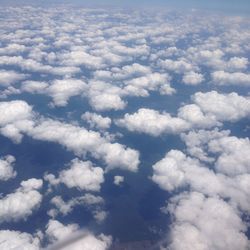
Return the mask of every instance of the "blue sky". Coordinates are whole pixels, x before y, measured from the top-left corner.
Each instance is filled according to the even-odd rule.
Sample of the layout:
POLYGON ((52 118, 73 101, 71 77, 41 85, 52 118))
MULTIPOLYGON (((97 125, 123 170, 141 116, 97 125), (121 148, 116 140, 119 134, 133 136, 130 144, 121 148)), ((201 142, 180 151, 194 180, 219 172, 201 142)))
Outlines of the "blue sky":
POLYGON ((232 13, 236 12, 239 13, 250 14, 250 4, 248 0, 237 0, 239 1, 231 0, 183 0, 135 0, 95 0, 91 1, 79 0, 39 0, 35 1, 31 0, 23 0, 19 1, 15 0, 1 0, 0 2, 10 4, 10 3, 17 4, 25 3, 38 4, 64 3, 90 5, 94 4, 103 5, 128 6, 136 6, 140 7, 151 6, 149 7, 167 6, 177 8, 195 8, 207 10, 220 11, 224 11, 232 13))

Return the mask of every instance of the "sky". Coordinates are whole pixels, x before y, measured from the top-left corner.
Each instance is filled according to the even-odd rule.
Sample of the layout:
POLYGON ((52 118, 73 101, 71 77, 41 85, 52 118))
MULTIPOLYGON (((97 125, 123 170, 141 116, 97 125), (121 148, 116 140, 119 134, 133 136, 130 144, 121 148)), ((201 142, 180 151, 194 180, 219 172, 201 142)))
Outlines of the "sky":
POLYGON ((65 3, 69 4, 92 5, 99 5, 106 6, 104 5, 121 6, 126 6, 150 8, 167 7, 183 9, 187 9, 195 8, 204 10, 215 11, 227 12, 233 14, 242 13, 249 15, 250 11, 250 4, 248 0, 237 0, 239 1, 231 0, 181 0, 131 0, 94 0, 90 1, 80 0, 36 0, 38 1, 30 0, 1 0, 0 3, 7 4, 15 4, 13 5, 26 3, 33 4, 55 4, 53 3, 60 4, 65 3))
POLYGON ((250 211, 250 138, 250 39, 248 9, 247 2, 242 0, 235 8, 232 1, 211 2, 205 1, 180 1, 173 3, 144 1, 118 2, 97 1, 88 6, 70 1, 72 5, 33 1, 22 3, 13 1, 0 6, 0 230, 0 249, 40 250, 45 249, 86 250, 114 250, 124 248, 132 249, 205 250, 211 249, 224 250, 248 250, 250 241, 249 215, 250 211), (111 9, 108 4, 119 6, 111 9))

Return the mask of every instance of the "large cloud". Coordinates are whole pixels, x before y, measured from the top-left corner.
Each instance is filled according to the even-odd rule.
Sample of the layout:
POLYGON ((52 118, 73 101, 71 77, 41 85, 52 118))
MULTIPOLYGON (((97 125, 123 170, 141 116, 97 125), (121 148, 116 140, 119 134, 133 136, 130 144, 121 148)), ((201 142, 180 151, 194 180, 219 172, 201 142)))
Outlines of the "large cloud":
POLYGON ((250 86, 250 74, 239 72, 233 72, 233 73, 222 71, 216 71, 212 73, 212 79, 215 84, 222 85, 227 85, 250 86))
POLYGON ((178 196, 172 199, 171 203, 169 204, 168 209, 174 216, 175 220, 172 226, 171 239, 169 248, 174 250, 185 249, 193 249, 197 250, 204 249, 204 250, 215 249, 221 250, 228 249, 232 250, 237 249, 248 249, 249 242, 244 233, 246 232, 247 228, 244 224, 239 215, 238 212, 224 201, 216 197, 207 197, 202 194, 203 193, 194 192, 178 196))
POLYGON ((118 119, 116 122, 117 125, 124 127, 131 131, 147 133, 153 136, 158 136, 163 133, 178 133, 186 130, 189 128, 189 124, 185 121, 179 118, 171 117, 169 114, 165 113, 161 113, 155 110, 142 108, 135 113, 130 115, 131 114, 125 114, 124 118, 122 119, 118 119))
POLYGON ((96 250, 104 250, 109 248, 111 244, 111 240, 112 240, 110 236, 106 236, 102 234, 98 236, 93 235, 91 232, 85 231, 77 231, 79 228, 77 224, 72 224, 64 225, 56 220, 50 220, 47 225, 46 233, 51 242, 59 242, 53 247, 52 245, 51 249, 56 249, 59 247, 63 250, 76 250, 80 249, 89 250, 95 249, 96 250))
POLYGON ((27 76, 23 74, 18 73, 14 71, 0 70, 0 86, 8 86, 15 83, 19 82, 21 80, 25 79, 27 76))
POLYGON ((223 121, 235 122, 243 118, 249 117, 250 113, 250 101, 249 97, 241 96, 234 92, 227 94, 221 94, 215 91, 207 92, 206 93, 196 92, 191 98, 195 104, 188 104, 179 108, 177 116, 173 118, 169 113, 163 112, 161 113, 156 110, 142 108, 133 114, 125 114, 124 118, 116 120, 116 124, 119 126, 124 127, 131 131, 140 132, 155 136, 159 136, 163 133, 174 133, 172 134, 183 132, 193 128, 210 128, 216 126, 221 126, 223 121))
POLYGON ((102 137, 99 132, 89 131, 82 127, 50 119, 38 118, 39 116, 32 111, 32 107, 23 101, 12 101, 8 102, 0 102, 0 132, 4 135, 12 139, 16 142, 20 142, 24 133, 35 139, 46 141, 56 142, 64 146, 69 150, 73 151, 75 154, 84 156, 88 152, 92 154, 96 158, 103 159, 106 165, 111 169, 116 167, 133 171, 137 171, 139 160, 139 153, 136 151, 118 143, 112 143, 104 137, 102 137))
MULTIPOLYGON (((78 188, 79 190, 96 191, 100 191, 101 184, 104 182, 104 173, 103 169, 99 167, 95 167, 90 161, 81 161, 77 159, 72 160, 72 161, 69 169, 63 170, 59 173, 59 176, 57 180, 53 178, 54 182, 51 182, 51 184, 56 183, 56 184, 60 183, 64 183, 67 187, 72 188, 78 188)), ((48 181, 52 178, 47 178, 48 181)))
POLYGON ((40 240, 38 237, 34 237, 33 235, 26 233, 18 231, 2 230, 0 230, 0 246, 1 250, 19 249, 22 250, 39 250, 40 248, 40 240))
POLYGON ((8 137, 12 139, 16 142, 20 142, 22 138, 22 130, 25 130, 29 128, 33 125, 32 119, 33 115, 32 111, 32 107, 28 105, 25 101, 17 100, 13 101, 7 102, 0 102, 0 131, 3 135, 8 137))
POLYGON ((38 191, 42 186, 43 183, 42 180, 36 179, 29 179, 29 180, 21 182, 21 186, 13 193, 11 193, 0 199, 0 222, 4 222, 17 221, 25 219, 32 214, 34 210, 40 206, 42 200, 42 196, 38 191))

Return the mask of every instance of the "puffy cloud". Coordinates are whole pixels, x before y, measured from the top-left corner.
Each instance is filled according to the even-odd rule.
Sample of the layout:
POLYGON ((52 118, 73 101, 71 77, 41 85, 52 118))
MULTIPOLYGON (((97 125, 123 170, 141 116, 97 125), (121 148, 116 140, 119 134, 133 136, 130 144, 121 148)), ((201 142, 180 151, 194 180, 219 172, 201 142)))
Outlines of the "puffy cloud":
POLYGON ((124 127, 131 131, 147 133, 153 136, 158 136, 163 133, 177 133, 185 131, 189 128, 189 124, 185 121, 179 118, 172 117, 167 113, 161 113, 155 110, 142 108, 133 114, 125 114, 124 118, 116 120, 116 124, 119 126, 124 127))
POLYGON ((152 180, 160 186, 163 190, 169 191, 180 190, 180 188, 187 187, 192 190, 197 191, 210 196, 219 196, 228 200, 232 205, 249 212, 250 200, 247 195, 246 189, 248 185, 246 183, 250 176, 248 171, 238 173, 235 171, 234 175, 229 176, 225 175, 223 171, 215 167, 215 171, 200 163, 199 160, 188 157, 180 151, 176 150, 170 150, 162 160, 153 165, 153 173, 152 180))
POLYGON ((125 105, 126 107, 126 102, 122 100, 121 95, 122 97, 123 91, 120 87, 112 85, 102 81, 90 81, 88 85, 88 90, 89 91, 84 94, 89 100, 90 104, 95 110, 99 111, 112 110, 110 109, 117 110, 124 109, 125 105))
POLYGON ((189 123, 191 127, 208 128, 212 127, 217 125, 217 126, 221 125, 221 123, 217 121, 216 117, 212 114, 207 114, 201 110, 201 109, 198 105, 194 104, 189 104, 179 108, 178 112, 178 116, 179 118, 184 120, 189 123))
POLYGON ((26 78, 27 76, 23 74, 18 73, 14 71, 0 70, 0 86, 4 86, 5 87, 20 81, 26 78))
POLYGON ((209 141, 208 145, 209 151, 213 153, 220 154, 215 164, 216 169, 221 172, 228 175, 235 175, 247 173, 250 174, 250 154, 249 156, 250 148, 250 142, 248 138, 238 138, 234 136, 225 136, 227 137, 215 138, 209 141))
POLYGON ((15 163, 15 157, 11 155, 7 155, 7 156, 0 158, 0 181, 6 181, 12 178, 15 178, 16 174, 17 174, 15 170, 14 172, 13 165, 14 161, 15 163))
POLYGON ((52 97, 54 106, 66 106, 70 97, 78 95, 81 95, 86 88, 86 83, 81 80, 75 79, 64 79, 60 80, 55 80, 53 81, 49 84, 45 82, 27 81, 26 81, 22 83, 21 90, 26 92, 33 93, 46 94, 52 97))
POLYGON ((216 119, 220 121, 236 121, 243 118, 250 116, 250 98, 248 97, 241 96, 234 92, 227 94, 221 94, 215 91, 210 92, 202 93, 201 92, 195 93, 192 99, 200 108, 206 115, 210 115, 215 116, 216 119))
POLYGON ((53 98, 53 102, 55 106, 66 106, 68 101, 70 97, 77 95, 81 95, 84 90, 85 88, 86 90, 86 85, 83 81, 76 79, 65 79, 63 80, 57 80, 53 81, 51 85, 46 89, 46 93, 52 97, 53 98))
POLYGON ((81 190, 94 191, 99 191, 102 183, 104 182, 103 169, 99 167, 94 167, 92 163, 89 161, 81 161, 77 159, 74 159, 71 163, 71 165, 69 169, 63 170, 60 172, 59 177, 60 182, 64 183, 67 187, 71 188, 75 187, 81 190))
POLYGON ((217 139, 224 137, 226 137, 230 134, 230 130, 225 130, 219 131, 217 127, 213 130, 208 130, 190 131, 189 133, 185 134, 181 134, 181 138, 185 143, 187 148, 186 149, 189 155, 193 156, 197 158, 201 161, 209 162, 213 162, 215 160, 212 156, 208 156, 207 149, 207 145, 210 140, 217 139))
POLYGON ((250 86, 250 74, 239 72, 233 72, 233 73, 222 71, 216 71, 211 74, 214 84, 223 85, 248 86, 250 86))
POLYGON ((50 85, 49 84, 45 82, 32 81, 28 80, 30 81, 26 81, 22 82, 21 89, 22 91, 32 93, 32 94, 35 93, 44 93, 46 88, 50 85))
POLYGON ((185 84, 190 85, 197 85, 204 81, 204 78, 202 74, 194 72, 195 71, 191 71, 186 73, 185 73, 182 80, 185 84))
POLYGON ((139 153, 135 150, 126 147, 118 143, 111 143, 108 139, 103 137, 98 133, 93 131, 89 131, 82 127, 77 126, 50 119, 40 118, 32 111, 32 107, 25 102, 16 100, 18 101, 2 102, 0 104, 0 131, 3 135, 12 139, 16 142, 20 142, 22 138, 22 134, 25 133, 35 139, 46 141, 56 142, 64 146, 69 150, 74 151, 75 154, 80 155, 84 155, 88 152, 92 154, 96 158, 101 158, 110 169, 118 167, 118 168, 127 169, 131 171, 137 171, 139 163, 139 153))
POLYGON ((99 206, 104 204, 104 201, 102 197, 87 193, 88 194, 86 194, 82 196, 73 198, 65 202, 62 198, 61 196, 56 196, 51 199, 51 204, 52 204, 56 207, 56 211, 54 210, 53 209, 53 214, 54 216, 59 212, 64 215, 66 215, 70 213, 73 209, 75 206, 82 205, 87 207, 91 207, 91 211, 93 210, 92 207, 95 206, 99 206))
POLYGON ((95 128, 103 130, 108 129, 110 126, 112 121, 111 120, 109 117, 104 117, 95 113, 86 112, 80 117, 84 120, 87 121, 92 129, 95 128))
POLYGON ((216 197, 207 197, 200 193, 194 192, 178 196, 172 199, 172 200, 168 207, 168 211, 173 215, 175 220, 172 226, 171 237, 171 242, 169 248, 174 250, 185 249, 216 249, 220 250, 227 249, 233 250, 234 249, 248 249, 249 242, 245 234, 247 228, 241 219, 237 211, 234 209, 223 200, 216 197))
POLYGON ((26 181, 22 181, 20 187, 13 193, 11 193, 0 199, 0 222, 4 222, 17 221, 24 219, 25 219, 30 216, 33 212, 35 210, 40 206, 42 200, 42 196, 37 190, 41 188, 42 186, 42 180, 34 179, 30 179, 26 181))
POLYGON ((47 225, 46 233, 49 238, 51 242, 57 242, 52 249, 57 249, 58 246, 63 250, 77 250, 79 249, 90 250, 94 249, 99 250, 105 250, 109 248, 112 240, 110 236, 106 236, 102 234, 98 236, 93 235, 92 233, 85 230, 77 231, 79 227, 77 224, 72 224, 64 225, 58 221, 54 220, 50 220, 47 225))
POLYGON ((119 126, 124 127, 131 131, 146 133, 153 136, 158 136, 163 133, 178 133, 186 131, 192 128, 210 128, 216 126, 221 126, 223 121, 235 122, 243 118, 249 117, 250 113, 250 101, 249 97, 241 96, 234 92, 227 94, 221 94, 215 91, 214 91, 204 93, 200 92, 195 93, 192 97, 194 104, 188 104, 179 108, 177 117, 172 117, 169 113, 156 111, 156 110, 142 108, 133 114, 125 114, 122 119, 118 119, 114 122, 119 126))
POLYGON ((175 89, 170 86, 169 82, 171 78, 170 78, 168 74, 152 73, 147 75, 135 78, 125 81, 125 85, 126 85, 124 89, 129 94, 127 95, 145 96, 149 96, 148 90, 151 91, 159 90, 160 94, 165 95, 171 95, 175 93, 175 89))
POLYGON ((227 68, 230 70, 243 70, 247 69, 248 63, 248 59, 244 57, 232 57, 227 63, 227 68))
POLYGON ((32 107, 28 105, 25 101, 17 100, 13 101, 7 102, 0 102, 0 132, 5 136, 10 138, 16 142, 20 142, 22 138, 22 131, 29 128, 33 125, 32 118, 33 116, 32 107))
POLYGON ((129 78, 133 78, 143 76, 152 72, 150 68, 150 67, 142 65, 137 63, 134 63, 130 65, 126 65, 120 68, 116 67, 111 68, 111 70, 110 71, 102 70, 98 70, 94 72, 94 78, 99 80, 103 80, 107 81, 114 80, 118 81, 119 80, 124 80, 129 78))
POLYGON ((88 152, 92 154, 95 158, 103 159, 105 163, 108 167, 108 169, 116 168, 120 168, 125 169, 132 171, 137 171, 139 163, 139 153, 135 150, 128 148, 118 143, 112 143, 103 137, 101 137, 99 133, 87 130, 81 127, 57 121, 51 120, 45 119, 47 120, 40 121, 38 125, 32 128, 27 134, 31 136, 35 139, 47 141, 56 142, 64 146, 78 155, 83 155, 88 152))
POLYGON ((103 61, 101 57, 98 57, 90 54, 83 50, 85 49, 80 47, 74 47, 73 50, 64 54, 60 55, 60 59, 63 65, 75 66, 79 66, 83 65, 88 68, 92 69, 96 69, 101 68, 104 62, 103 61))
POLYGON ((170 71, 174 71, 176 73, 183 73, 195 70, 197 68, 189 62, 183 58, 175 61, 170 59, 162 60, 159 61, 159 66, 170 71))
POLYGON ((124 177, 122 176, 114 176, 114 184, 118 186, 122 185, 122 184, 124 181, 124 177))
POLYGON ((39 238, 35 237, 30 234, 18 231, 2 230, 0 230, 0 246, 1 250, 19 249, 22 250, 39 250, 40 248, 40 242, 39 238))

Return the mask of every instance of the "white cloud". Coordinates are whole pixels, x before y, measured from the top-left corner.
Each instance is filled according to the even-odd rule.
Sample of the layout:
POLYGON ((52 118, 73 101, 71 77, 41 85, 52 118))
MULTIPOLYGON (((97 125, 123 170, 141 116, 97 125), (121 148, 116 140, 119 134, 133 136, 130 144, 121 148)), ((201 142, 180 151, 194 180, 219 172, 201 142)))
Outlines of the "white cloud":
POLYGON ((40 242, 39 238, 33 236, 33 235, 26 233, 18 231, 2 230, 0 230, 0 246, 1 250, 19 249, 20 250, 39 250, 40 248, 40 242))
POLYGON ((83 231, 78 231, 78 227, 79 228, 77 224, 72 224, 64 225, 58 221, 54 220, 50 220, 47 226, 46 233, 49 238, 51 242, 58 242, 55 245, 55 249, 60 246, 62 250, 79 250, 77 249, 92 250, 94 249, 99 250, 107 250, 110 246, 112 240, 110 236, 106 236, 102 234, 98 236, 93 235, 92 233, 85 230, 83 231))
POLYGON ((220 154, 215 164, 216 169, 221 172, 228 175, 237 175, 246 173, 250 174, 250 142, 248 138, 238 138, 234 136, 225 136, 227 137, 215 138, 209 141, 208 145, 209 151, 213 153, 220 154))
POLYGON ((42 186, 42 180, 34 179, 29 179, 29 180, 21 182, 21 186, 13 193, 11 193, 0 199, 0 222, 4 222, 17 221, 24 219, 24 220, 32 214, 34 210, 36 210, 40 205, 42 200, 42 196, 37 190, 41 188, 42 186))
POLYGON ((82 95, 83 91, 86 90, 86 83, 81 80, 76 79, 72 79, 68 78, 70 79, 55 80, 53 81, 49 84, 45 82, 30 81, 26 81, 22 83, 21 90, 27 92, 31 93, 46 94, 52 97, 54 106, 62 106, 60 107, 66 106, 71 96, 82 95))
POLYGON ((57 80, 53 81, 51 85, 46 89, 46 93, 52 97, 53 99, 53 104, 56 106, 66 106, 68 101, 70 97, 78 95, 81 95, 82 93, 86 88, 86 83, 80 80, 74 79, 66 79, 62 80, 57 80))
POLYGON ((199 159, 200 161, 211 162, 215 161, 214 157, 210 156, 208 156, 207 149, 207 145, 210 140, 217 139, 224 137, 227 137, 230 133, 230 131, 226 130, 219 131, 218 128, 216 128, 212 130, 208 130, 190 131, 189 133, 185 134, 181 134, 181 139, 185 142, 186 146, 186 151, 187 149, 188 154, 199 159))
POLYGON ((122 185, 122 184, 124 181, 124 177, 122 176, 114 176, 114 184, 118 186, 122 185))
POLYGON ((249 242, 245 234, 247 228, 241 219, 237 211, 236 211, 223 200, 216 197, 207 197, 200 193, 194 192, 193 193, 181 195, 173 198, 167 210, 174 216, 175 220, 172 226, 170 249, 176 250, 183 249, 193 249, 197 250, 204 249, 204 250, 215 249, 222 250, 227 249, 231 250, 238 249, 248 249, 249 242))
POLYGON ((97 69, 102 67, 104 62, 103 61, 101 57, 94 56, 84 51, 84 48, 78 47, 74 47, 72 51, 60 55, 59 59, 63 65, 75 66, 79 66, 83 65, 88 68, 93 69, 97 69))
POLYGON ((5 87, 18 82, 26 78, 27 76, 23 74, 18 73, 14 71, 2 70, 0 70, 0 86, 4 86, 5 87))
POLYGON ((211 74, 212 78, 214 84, 221 85, 226 85, 245 86, 250 86, 250 74, 246 73, 238 72, 233 72, 233 73, 222 71, 216 71, 211 74))
POLYGON ((84 195, 79 197, 75 197, 67 201, 64 201, 61 196, 56 196, 51 199, 51 204, 52 204, 57 208, 53 210, 53 217, 57 215, 59 211, 62 215, 66 215, 68 214, 72 211, 75 206, 81 205, 87 207, 91 207, 91 211, 94 212, 94 208, 97 207, 98 210, 100 208, 98 207, 104 204, 104 201, 102 197, 87 193, 87 194, 84 195))
POLYGON ((79 159, 76 159, 72 160, 71 165, 69 169, 63 170, 59 173, 59 178, 60 182, 64 183, 67 187, 71 188, 75 187, 81 190, 94 191, 100 191, 101 185, 104 181, 104 174, 103 169, 99 167, 95 167, 90 161, 80 161, 79 159))
POLYGON ((235 71, 239 70, 243 70, 247 69, 248 63, 249 63, 247 58, 243 57, 232 57, 227 63, 227 68, 230 70, 235 70, 235 71))
POLYGON ((95 128, 99 129, 104 130, 108 129, 111 125, 112 120, 108 117, 104 117, 95 113, 85 112, 81 117, 81 118, 89 123, 91 129, 95 128))
POLYGON ((47 119, 47 120, 40 121, 38 125, 34 127, 29 131, 27 133, 35 139, 47 141, 56 142, 64 146, 69 150, 73 151, 77 155, 84 155, 88 152, 96 158, 103 159, 105 163, 108 167, 108 169, 117 168, 126 169, 132 171, 137 171, 139 163, 139 155, 138 151, 128 148, 118 143, 110 143, 106 138, 101 137, 99 133, 91 131, 88 131, 82 127, 77 126, 61 122, 47 119))
POLYGON ((194 72, 195 71, 191 71, 186 73, 185 73, 182 80, 185 84, 190 85, 197 85, 204 81, 204 78, 202 74, 194 72))
POLYGON ((24 133, 35 139, 54 142, 63 145, 69 150, 73 151, 75 154, 83 156, 88 152, 92 154, 95 158, 103 159, 109 169, 118 168, 126 169, 132 171, 137 171, 139 163, 139 155, 138 151, 128 148, 125 146, 118 143, 111 143, 108 139, 103 137, 97 132, 85 130, 85 128, 50 119, 41 118, 31 110, 33 108, 23 101, 15 100, 17 101, 4 102, 0 102, 0 132, 5 136, 10 138, 16 142, 20 142, 24 133))
POLYGON ((177 133, 185 131, 189 128, 189 124, 185 121, 179 118, 172 117, 167 113, 161 113, 155 110, 142 108, 133 114, 125 114, 124 119, 119 119, 115 122, 118 126, 125 127, 129 130, 135 132, 145 133, 149 134, 153 136, 158 136, 163 133, 177 133))
POLYGON ((126 102, 121 99, 122 94, 123 96, 123 91, 120 87, 101 81, 90 81, 88 85, 88 90, 89 91, 84 94, 89 100, 90 105, 96 110, 99 111, 112 110, 110 109, 117 110, 124 109, 126 105, 126 102))
POLYGON ((176 73, 183 73, 195 70, 197 68, 189 62, 183 58, 180 59, 175 61, 170 59, 162 60, 159 61, 159 66, 170 71, 174 71, 176 73))
POLYGON ((189 104, 179 108, 178 112, 178 116, 179 118, 184 120, 190 124, 190 127, 208 128, 212 127, 217 125, 217 126, 221 125, 221 123, 217 121, 216 116, 215 116, 212 114, 207 114, 201 110, 201 109, 198 105, 194 104, 189 104))
POLYGON ((16 142, 20 142, 22 138, 22 130, 28 129, 29 128, 33 125, 32 118, 33 116, 32 107, 28 105, 25 101, 17 100, 13 100, 15 101, 5 102, 0 102, 0 132, 5 136, 10 138, 14 141, 16 142))
POLYGON ((22 82, 21 89, 22 91, 32 93, 44 93, 45 89, 49 86, 49 84, 45 82, 31 81, 30 80, 22 82))
POLYGON ((6 181, 12 178, 15 178, 17 173, 16 172, 13 168, 13 164, 15 161, 15 157, 11 155, 6 155, 8 156, 2 157, 0 159, 0 181, 6 181))
POLYGON ((128 92, 128 95, 145 96, 149 96, 148 90, 149 91, 154 91, 159 90, 160 94, 167 95, 171 95, 175 93, 175 89, 170 86, 170 77, 168 74, 152 73, 144 76, 133 78, 124 82, 125 84, 124 90, 128 92))
POLYGON ((248 97, 241 96, 234 92, 227 94, 221 94, 215 91, 213 91, 204 93, 200 92, 195 93, 192 99, 200 108, 206 115, 210 115, 214 116, 219 121, 231 121, 233 122, 246 117, 250 116, 250 98, 248 97))

